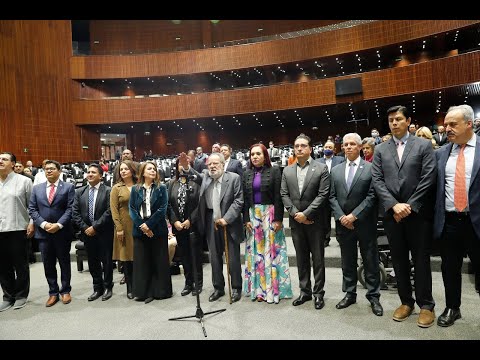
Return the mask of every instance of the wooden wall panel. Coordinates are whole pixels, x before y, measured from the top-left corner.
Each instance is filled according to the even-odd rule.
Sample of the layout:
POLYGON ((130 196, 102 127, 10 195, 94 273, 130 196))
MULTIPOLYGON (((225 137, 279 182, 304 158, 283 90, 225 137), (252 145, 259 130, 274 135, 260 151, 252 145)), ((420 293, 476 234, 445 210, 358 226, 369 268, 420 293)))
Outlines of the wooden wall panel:
POLYGON ((85 156, 89 157, 93 156, 92 149, 82 154, 80 139, 80 128, 73 125, 70 115, 71 93, 69 74, 69 60, 72 55, 70 20, 55 21, 35 20, 31 21, 1 20, 0 25, 0 47, 2 51, 0 73, 1 80, 0 85, 0 124, 1 151, 12 151, 20 161, 32 160, 37 165, 46 157, 62 162, 79 160, 85 156))
POLYGON ((118 54, 131 52, 136 53, 147 53, 176 50, 180 48, 187 49, 195 49, 221 42, 265 36, 299 30, 320 27, 341 22, 345 20, 221 20, 218 24, 213 24, 208 20, 184 20, 179 24, 175 24, 170 20, 90 20, 90 46, 92 54, 118 54), (258 28, 262 28, 264 30, 258 33, 258 28), (177 36, 181 39, 176 40, 177 36))
POLYGON ((353 77, 349 76, 256 88, 154 98, 102 100, 72 100, 72 117, 75 124, 98 124, 155 121, 198 118, 300 108, 382 98, 432 90, 480 81, 480 51, 398 68, 394 68, 361 74, 363 86, 363 95, 335 98, 335 80, 353 77))
POLYGON ((332 31, 290 39, 277 40, 238 46, 179 52, 139 55, 109 56, 95 56, 71 57, 71 79, 93 79, 162 76, 230 70, 312 59, 384 46, 403 42, 471 25, 480 22, 479 20, 389 20, 375 22, 350 28, 332 31))

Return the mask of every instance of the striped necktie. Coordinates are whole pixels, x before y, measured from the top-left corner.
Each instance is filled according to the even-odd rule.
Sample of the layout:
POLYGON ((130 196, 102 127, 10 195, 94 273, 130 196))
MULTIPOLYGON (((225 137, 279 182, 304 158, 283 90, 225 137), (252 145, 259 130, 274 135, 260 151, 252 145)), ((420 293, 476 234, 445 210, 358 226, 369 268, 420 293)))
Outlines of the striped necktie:
POLYGON ((92 224, 94 220, 94 203, 95 187, 91 187, 89 193, 89 199, 88 206, 89 204, 88 210, 88 214, 91 225, 92 224))

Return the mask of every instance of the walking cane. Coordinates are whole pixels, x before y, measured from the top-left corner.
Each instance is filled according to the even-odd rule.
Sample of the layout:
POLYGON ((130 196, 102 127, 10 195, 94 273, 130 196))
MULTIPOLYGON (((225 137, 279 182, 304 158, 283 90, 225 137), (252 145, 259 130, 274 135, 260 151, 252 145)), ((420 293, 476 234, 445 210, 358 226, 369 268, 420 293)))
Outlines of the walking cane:
POLYGON ((229 303, 232 304, 231 284, 229 266, 229 262, 228 247, 228 243, 227 230, 225 225, 223 228, 225 247, 225 254, 227 266, 227 275, 228 281, 229 299, 229 303))

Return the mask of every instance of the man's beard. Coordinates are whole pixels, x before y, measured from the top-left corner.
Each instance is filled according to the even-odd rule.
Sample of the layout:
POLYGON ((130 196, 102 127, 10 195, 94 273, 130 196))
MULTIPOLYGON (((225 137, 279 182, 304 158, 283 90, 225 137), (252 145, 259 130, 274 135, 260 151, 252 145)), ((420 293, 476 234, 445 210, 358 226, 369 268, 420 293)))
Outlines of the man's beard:
POLYGON ((217 171, 214 173, 213 173, 209 170, 208 169, 209 176, 215 180, 218 180, 216 179, 220 178, 223 173, 221 170, 217 171))

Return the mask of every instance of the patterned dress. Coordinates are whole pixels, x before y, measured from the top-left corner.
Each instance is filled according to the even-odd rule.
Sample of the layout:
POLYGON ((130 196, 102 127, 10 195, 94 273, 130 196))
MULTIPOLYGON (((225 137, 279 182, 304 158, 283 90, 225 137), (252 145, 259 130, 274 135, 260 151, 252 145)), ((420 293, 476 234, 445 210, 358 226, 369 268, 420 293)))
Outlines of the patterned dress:
POLYGON ((244 291, 246 295, 250 295, 251 300, 265 301, 268 303, 278 303, 280 299, 293 297, 292 291, 288 260, 285 235, 282 227, 276 234, 273 230, 272 224, 274 217, 274 205, 261 205, 257 204, 249 209, 254 231, 248 234, 246 242, 245 260, 244 291))

